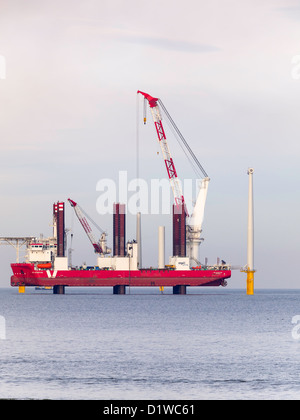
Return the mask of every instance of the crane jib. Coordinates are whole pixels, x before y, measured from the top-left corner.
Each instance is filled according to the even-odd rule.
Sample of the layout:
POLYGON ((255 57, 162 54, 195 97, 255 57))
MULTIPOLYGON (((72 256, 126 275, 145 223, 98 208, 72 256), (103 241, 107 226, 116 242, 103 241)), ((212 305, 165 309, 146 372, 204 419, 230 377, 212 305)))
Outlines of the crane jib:
POLYGON ((137 95, 139 93, 141 94, 148 100, 150 108, 157 106, 157 101, 158 103, 159 98, 155 98, 148 94, 141 91, 137 91, 137 95))

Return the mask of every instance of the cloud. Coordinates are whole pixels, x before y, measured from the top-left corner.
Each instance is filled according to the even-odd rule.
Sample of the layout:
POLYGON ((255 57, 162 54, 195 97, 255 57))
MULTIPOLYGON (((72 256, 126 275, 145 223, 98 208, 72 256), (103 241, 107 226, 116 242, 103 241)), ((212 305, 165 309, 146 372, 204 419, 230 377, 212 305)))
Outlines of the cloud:
POLYGON ((291 19, 298 20, 300 19, 300 5, 297 6, 286 7, 282 7, 276 9, 276 10, 284 14, 291 19))
POLYGON ((152 35, 151 32, 146 33, 121 29, 114 27, 104 27, 97 24, 92 20, 88 21, 81 21, 80 24, 73 24, 68 29, 68 34, 70 38, 74 39, 74 38, 82 41, 84 39, 90 43, 97 42, 102 39, 124 43, 128 43, 146 46, 170 51, 174 51, 190 53, 206 53, 222 51, 220 50, 222 49, 212 44, 203 43, 175 37, 164 37, 152 35))
POLYGON ((158 38, 149 36, 131 35, 124 33, 116 37, 119 41, 139 44, 146 45, 161 49, 177 51, 191 53, 206 53, 220 51, 220 48, 215 46, 182 40, 178 40, 165 38, 158 38))

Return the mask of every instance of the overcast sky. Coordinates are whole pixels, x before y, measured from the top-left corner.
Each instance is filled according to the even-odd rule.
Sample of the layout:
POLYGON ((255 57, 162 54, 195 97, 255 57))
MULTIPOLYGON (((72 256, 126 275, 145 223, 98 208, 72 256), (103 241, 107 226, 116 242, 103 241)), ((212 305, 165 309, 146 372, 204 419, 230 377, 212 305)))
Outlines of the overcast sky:
MULTIPOLYGON (((207 257, 212 264, 219 257, 234 265, 246 265, 246 255, 248 167, 254 167, 255 237, 255 287, 300 287, 300 278, 297 268, 299 257, 299 177, 300 41, 300 0, 187 0, 181 3, 168 0, 137 1, 73 0, 0 0, 0 153, 1 236, 50 235, 53 202, 70 198, 78 202, 109 234, 108 241, 112 245, 112 219, 110 215, 98 215, 96 205, 100 193, 96 189, 98 181, 104 178, 118 180, 119 171, 128 171, 128 180, 136 176, 137 103, 142 120, 142 100, 137 101, 137 90, 141 90, 161 99, 211 179, 208 193, 203 233, 205 240, 201 247, 201 260, 207 257)), ((147 180, 166 177, 150 118, 148 124, 138 128, 140 149, 139 157, 140 177, 147 180)), ((171 254, 171 218, 167 215, 157 216, 143 215, 143 265, 157 265, 157 229, 160 224, 166 225, 167 244, 166 255, 171 254)), ((92 248, 73 215, 71 208, 67 207, 67 225, 74 231, 73 262, 95 264, 92 248)), ((10 264, 16 258, 13 248, 1 246, 0 251, 1 273, 0 286, 9 286, 10 264)), ((191 176, 174 144, 178 175, 183 179, 191 176)), ((245 288, 245 274, 235 271, 229 281, 230 287, 245 288)), ((127 215, 127 239, 135 238, 135 215, 127 215)), ((173 147, 171 136, 168 144, 173 147)))

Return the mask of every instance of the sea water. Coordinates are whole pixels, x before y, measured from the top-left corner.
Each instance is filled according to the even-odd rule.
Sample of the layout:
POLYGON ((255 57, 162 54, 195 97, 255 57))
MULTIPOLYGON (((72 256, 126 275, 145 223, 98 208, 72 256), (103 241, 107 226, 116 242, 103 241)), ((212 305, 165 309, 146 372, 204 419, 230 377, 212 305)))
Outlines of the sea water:
POLYGON ((297 327, 297 317, 300 313, 300 290, 256 290, 254 296, 247 296, 244 290, 235 290, 223 288, 188 288, 188 295, 174 295, 166 288, 163 294, 153 288, 140 288, 128 290, 126 295, 113 295, 111 288, 66 288, 66 295, 53 295, 51 291, 40 291, 27 287, 25 294, 18 294, 17 288, 0 289, 0 398, 31 399, 215 399, 298 399, 300 395, 300 331, 297 327))

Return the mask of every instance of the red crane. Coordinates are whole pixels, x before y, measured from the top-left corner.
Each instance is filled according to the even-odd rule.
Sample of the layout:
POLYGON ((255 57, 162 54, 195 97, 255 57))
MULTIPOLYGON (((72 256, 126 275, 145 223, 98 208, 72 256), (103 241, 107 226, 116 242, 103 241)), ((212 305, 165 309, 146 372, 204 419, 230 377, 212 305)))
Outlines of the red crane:
MULTIPOLYGON (((200 163, 176 125, 160 99, 150 95, 141 91, 136 92, 143 95, 145 102, 148 101, 152 115, 163 156, 174 196, 176 205, 186 204, 184 198, 173 160, 169 149, 164 129, 162 123, 162 119, 159 106, 160 106, 165 116, 168 120, 173 128, 178 140, 182 141, 179 145, 184 146, 183 150, 192 165, 202 180, 194 208, 187 224, 187 240, 189 249, 188 254, 195 262, 198 262, 198 250, 200 242, 204 239, 200 237, 201 232, 208 186, 210 180, 206 172, 200 163)), ((144 124, 146 121, 145 109, 144 111, 144 124)), ((188 216, 187 210, 185 205, 186 216, 188 216)))
POLYGON ((91 228, 86 218, 83 213, 83 211, 78 204, 74 201, 70 199, 68 199, 69 202, 74 209, 75 213, 79 220, 94 248, 95 253, 102 254, 103 254, 103 251, 101 246, 99 242, 97 242, 94 236, 91 228))
MULTIPOLYGON (((144 98, 148 100, 153 119, 155 126, 159 142, 166 167, 171 186, 173 192, 176 206, 184 203, 184 198, 179 180, 177 174, 173 160, 168 146, 167 140, 163 126, 160 111, 158 104, 159 99, 151 96, 149 94, 140 91, 136 92, 142 94, 144 98)), ((145 117, 144 120, 145 123, 145 117)))

